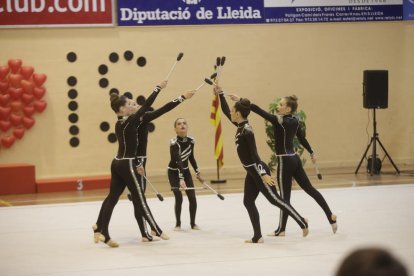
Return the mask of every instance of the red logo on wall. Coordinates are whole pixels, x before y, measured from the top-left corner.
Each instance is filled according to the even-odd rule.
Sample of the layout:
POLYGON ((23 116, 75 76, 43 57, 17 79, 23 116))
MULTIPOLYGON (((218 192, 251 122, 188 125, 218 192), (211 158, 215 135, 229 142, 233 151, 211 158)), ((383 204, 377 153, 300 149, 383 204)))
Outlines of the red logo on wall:
POLYGON ((32 128, 35 123, 34 114, 43 112, 48 104, 42 99, 46 91, 44 86, 47 76, 43 74, 34 73, 35 69, 31 66, 23 66, 21 59, 10 59, 7 66, 0 66, 0 143, 2 148, 10 148, 17 139, 22 139, 26 131, 32 128))
POLYGON ((113 25, 113 0, 79 0, 75 1, 59 0, 19 0, 9 1, 0 1, 0 27, 23 27, 32 26, 36 27, 51 26, 60 26, 83 25, 87 26, 94 25, 100 25, 104 26, 113 25))

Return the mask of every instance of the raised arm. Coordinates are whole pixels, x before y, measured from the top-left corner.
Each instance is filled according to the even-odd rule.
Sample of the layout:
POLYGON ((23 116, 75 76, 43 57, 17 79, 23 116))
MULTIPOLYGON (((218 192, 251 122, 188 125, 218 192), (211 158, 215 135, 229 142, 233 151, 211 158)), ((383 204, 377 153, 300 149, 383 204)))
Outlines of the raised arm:
POLYGON ((185 100, 190 98, 194 95, 195 91, 190 91, 180 96, 170 102, 166 104, 160 108, 153 111, 150 111, 146 112, 143 118, 143 121, 148 122, 149 122, 172 110, 173 109, 185 100))
POLYGON ((221 87, 217 85, 215 85, 214 88, 214 93, 218 94, 220 99, 220 103, 223 114, 235 125, 237 126, 237 124, 231 121, 231 119, 230 110, 224 95, 224 93, 221 87))
POLYGON ((141 118, 148 110, 151 106, 160 91, 161 91, 162 87, 163 86, 157 85, 153 91, 145 102, 134 114, 130 116, 130 120, 134 121, 138 121, 142 119, 141 118))
POLYGON ((262 109, 258 106, 252 103, 251 106, 251 111, 257 114, 266 120, 267 120, 273 123, 278 123, 277 116, 270 113, 262 109))

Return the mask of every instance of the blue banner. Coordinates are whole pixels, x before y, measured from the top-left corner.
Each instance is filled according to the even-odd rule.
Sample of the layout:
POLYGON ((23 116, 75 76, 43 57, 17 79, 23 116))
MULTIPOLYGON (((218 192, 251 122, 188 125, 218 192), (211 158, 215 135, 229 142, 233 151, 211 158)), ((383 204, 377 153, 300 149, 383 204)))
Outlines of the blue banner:
POLYGON ((264 23, 263 8, 263 0, 164 0, 118 0, 118 26, 139 26, 162 25, 189 25, 212 24, 245 24, 264 23))
MULTIPOLYGON (((185 25, 232 24, 297 23, 326 22, 349 22, 372 21, 390 21, 403 20, 403 0, 276 0, 160 0, 118 0, 118 26, 185 25)), ((413 0, 404 0, 404 7, 412 9, 407 14, 413 16, 413 0)))
POLYGON ((414 20, 414 0, 404 0, 404 8, 403 19, 406 20, 414 20))

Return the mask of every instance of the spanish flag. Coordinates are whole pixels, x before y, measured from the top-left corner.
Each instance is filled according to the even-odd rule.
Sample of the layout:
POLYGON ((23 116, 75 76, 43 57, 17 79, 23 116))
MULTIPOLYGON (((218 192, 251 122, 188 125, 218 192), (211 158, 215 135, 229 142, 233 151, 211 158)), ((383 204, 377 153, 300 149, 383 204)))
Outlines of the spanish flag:
POLYGON ((219 96, 214 94, 213 98, 211 110, 210 121, 213 126, 215 129, 215 157, 217 161, 218 167, 220 169, 223 165, 223 143, 221 135, 222 134, 221 119, 221 113, 219 96))

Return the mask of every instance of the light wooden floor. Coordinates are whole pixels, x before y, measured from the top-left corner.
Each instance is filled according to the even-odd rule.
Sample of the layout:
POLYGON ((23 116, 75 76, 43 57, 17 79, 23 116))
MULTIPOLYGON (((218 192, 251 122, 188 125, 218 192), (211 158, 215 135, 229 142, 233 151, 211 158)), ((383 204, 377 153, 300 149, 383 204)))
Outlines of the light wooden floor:
MULTIPOLYGON (((372 176, 364 171, 363 165, 356 176, 354 173, 355 168, 345 168, 325 169, 321 168, 321 172, 323 176, 322 180, 317 179, 314 170, 309 170, 308 175, 316 188, 329 188, 378 185, 407 184, 414 184, 414 166, 403 166, 399 165, 398 167, 402 174, 398 175, 392 166, 384 166, 381 171, 381 174, 372 176)), ((25 194, 21 195, 0 195, 0 206, 17 206, 28 205, 49 204, 79 202, 100 201, 104 199, 108 192, 108 189, 100 189, 96 190, 89 190, 68 192, 50 193, 25 194)), ((228 181, 224 184, 210 184, 214 189, 223 194, 243 192, 244 174, 233 174, 229 173, 222 176, 228 181)), ((162 178, 150 178, 152 183, 163 197, 168 197, 172 196, 169 185, 166 180, 166 177, 162 178)), ((156 196, 148 186, 146 194, 149 199, 156 196)), ((198 194, 211 194, 208 190, 197 191, 198 194)), ((206 179, 214 179, 216 175, 206 175, 206 179)), ((121 198, 127 198, 125 192, 121 198)), ((294 189, 299 188, 294 183, 294 189)))

